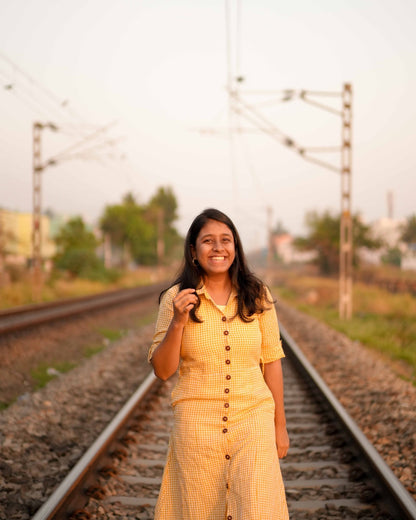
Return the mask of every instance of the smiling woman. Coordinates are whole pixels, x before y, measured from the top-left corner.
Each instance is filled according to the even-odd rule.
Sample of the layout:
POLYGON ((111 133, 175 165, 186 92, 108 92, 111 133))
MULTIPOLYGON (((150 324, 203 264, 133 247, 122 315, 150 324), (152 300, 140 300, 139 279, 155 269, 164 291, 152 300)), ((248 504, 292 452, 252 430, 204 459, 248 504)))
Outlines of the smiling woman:
MULTIPOLYGON (((194 264, 199 265, 204 272, 206 277, 211 278, 211 282, 214 282, 213 278, 221 280, 233 263, 235 258, 235 252, 234 239, 231 231, 226 224, 213 220, 209 220, 205 225, 199 234, 194 247, 191 243, 191 249, 194 264)), ((226 294, 218 294, 220 301, 214 300, 219 304, 226 304, 228 301, 223 301, 226 294)))
POLYGON ((284 489, 278 458, 286 456, 289 446, 283 402, 283 383, 280 358, 284 356, 281 344, 277 319, 271 296, 267 288, 248 268, 238 233, 232 221, 223 213, 215 209, 207 209, 195 218, 186 236, 182 271, 171 287, 162 293, 155 334, 149 352, 149 359, 157 376, 165 380, 173 375, 179 366, 179 379, 172 393, 174 420, 168 457, 155 514, 155 520, 218 520, 244 518, 260 518, 264 520, 287 520, 288 515, 284 489))

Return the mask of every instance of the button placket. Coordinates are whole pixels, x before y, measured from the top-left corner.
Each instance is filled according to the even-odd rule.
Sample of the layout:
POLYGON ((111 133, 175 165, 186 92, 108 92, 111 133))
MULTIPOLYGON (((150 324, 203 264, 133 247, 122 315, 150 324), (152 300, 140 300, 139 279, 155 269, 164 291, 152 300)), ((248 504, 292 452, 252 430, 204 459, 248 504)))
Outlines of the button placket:
MULTIPOLYGON (((231 348, 228 344, 229 330, 225 329, 223 333, 226 337, 225 353, 226 352, 225 364, 228 368, 232 361, 229 359, 229 352, 231 348)), ((224 391, 226 400, 224 404, 224 411, 228 414, 229 404, 228 400, 230 391, 229 386, 225 386, 224 391)), ((228 415, 224 415, 222 418, 223 424, 228 422, 228 415)), ((231 375, 228 373, 226 373, 225 376, 226 381, 229 381, 231 379, 231 375)), ((222 431, 224 435, 229 431, 227 427, 223 427, 222 431)), ((227 321, 226 316, 222 316, 222 320, 225 324, 227 321)), ((230 458, 227 455, 226 458, 230 458)))

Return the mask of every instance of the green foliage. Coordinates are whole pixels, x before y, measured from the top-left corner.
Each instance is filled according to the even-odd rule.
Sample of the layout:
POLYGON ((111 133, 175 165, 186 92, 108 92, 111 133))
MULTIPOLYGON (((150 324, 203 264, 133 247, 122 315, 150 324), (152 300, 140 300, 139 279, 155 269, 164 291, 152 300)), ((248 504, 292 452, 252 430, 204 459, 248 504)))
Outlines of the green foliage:
POLYGON ((178 218, 177 211, 177 203, 176 198, 173 192, 172 188, 168 187, 167 188, 159 187, 155 195, 151 199, 148 205, 149 209, 162 210, 163 220, 165 228, 169 228, 172 224, 178 218))
MULTIPOLYGON (((322 274, 334 274, 338 272, 339 268, 340 228, 340 216, 327 211, 321 214, 315 211, 307 212, 305 219, 306 226, 309 230, 309 235, 305 237, 296 238, 295 245, 301 249, 311 249, 318 251, 317 263, 322 274)), ((370 230, 368 226, 364 225, 359 216, 359 215, 352 216, 353 238, 354 248, 360 247, 375 248, 380 246, 379 241, 373 240, 370 235, 370 230)), ((358 256, 354 255, 353 261, 354 265, 358 265, 358 256)))
POLYGON ((100 220, 100 226, 103 232, 108 234, 112 243, 121 253, 121 266, 125 269, 132 260, 137 264, 148 265, 154 265, 161 261, 168 261, 175 254, 175 248, 183 241, 172 224, 177 218, 177 203, 176 198, 171 188, 160 187, 147 204, 143 205, 138 203, 132 194, 128 193, 123 199, 121 204, 107 206, 100 220))
POLYGON ((105 328, 100 328, 99 330, 100 334, 110 341, 115 341, 121 338, 124 334, 124 332, 120 330, 109 329, 105 328))
POLYGON ((368 347, 384 354, 394 360, 399 361, 400 368, 399 372, 402 376, 416 384, 416 322, 414 318, 416 305, 415 300, 410 294, 392 294, 376 287, 359 284, 355 284, 353 289, 354 313, 352 319, 348 320, 339 319, 338 306, 338 283, 334 280, 317 277, 310 278, 297 275, 296 277, 288 278, 275 289, 275 293, 290 304, 302 311, 326 323, 344 334, 353 340, 357 340, 368 347), (313 303, 308 302, 307 294, 312 288, 316 294, 313 303))
POLYGON ((138 317, 136 324, 137 327, 142 327, 150 324, 155 322, 157 318, 157 311, 152 312, 152 313, 138 317))
MULTIPOLYGON (((164 256, 168 259, 177 257, 183 243, 183 240, 173 225, 178 218, 177 211, 178 206, 175 195, 170 187, 160 187, 150 201, 148 205, 148 213, 152 221, 156 223, 157 239, 163 237, 164 252, 164 256)), ((163 262, 163 258, 156 259, 163 262)))
POLYGON ((326 321, 329 325, 344 333, 354 340, 356 340, 369 347, 384 353, 397 360, 403 361, 413 368, 413 375, 409 378, 416 378, 416 325, 413 319, 403 316, 395 314, 384 316, 370 312, 358 314, 348 321, 342 320, 338 317, 337 313, 325 311, 320 317, 326 321))
POLYGON ((64 270, 68 272, 74 277, 76 276, 88 278, 102 275, 103 266, 101 261, 97 257, 95 251, 99 243, 93 233, 88 230, 82 218, 78 216, 71 219, 61 228, 55 239, 58 251, 54 259, 56 269, 64 270))
POLYGON ((84 355, 86 358, 90 358, 92 357, 103 350, 104 349, 104 345, 93 345, 85 347, 84 351, 84 355))
POLYGON ((399 248, 395 247, 396 248, 391 248, 387 250, 387 252, 383 255, 381 259, 384 264, 394 265, 395 266, 400 267, 401 264, 402 254, 399 248))
POLYGON ((69 220, 60 230, 55 239, 55 241, 58 247, 64 250, 70 250, 79 249, 93 252, 98 245, 98 241, 92 232, 88 230, 81 216, 76 216, 69 220))
POLYGON ((69 371, 73 369, 76 365, 73 363, 65 361, 67 362, 62 362, 50 364, 42 363, 31 370, 31 376, 35 383, 35 388, 38 389, 43 387, 50 381, 59 375, 59 373, 64 373, 69 371))
POLYGON ((401 238, 405 243, 410 244, 416 244, 416 214, 414 214, 409 217, 408 218, 406 224, 404 225, 402 233, 401 238))
POLYGON ((149 243, 153 242, 154 230, 145 217, 144 207, 136 203, 133 195, 129 193, 123 199, 122 203, 106 207, 100 221, 100 226, 103 232, 109 235, 113 245, 117 246, 122 252, 122 267, 126 268, 130 262, 132 257, 136 262, 147 264, 149 255, 149 243))

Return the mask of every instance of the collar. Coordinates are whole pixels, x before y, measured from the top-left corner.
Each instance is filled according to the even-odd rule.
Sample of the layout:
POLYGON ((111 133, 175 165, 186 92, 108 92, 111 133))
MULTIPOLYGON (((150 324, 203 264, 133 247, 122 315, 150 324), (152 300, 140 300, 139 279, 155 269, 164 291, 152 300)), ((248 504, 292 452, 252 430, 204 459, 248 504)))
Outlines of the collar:
MULTIPOLYGON (((199 296, 204 295, 207 300, 209 300, 213 301, 213 300, 206 288, 207 287, 203 284, 202 283, 201 287, 196 289, 196 294, 199 296)), ((236 289, 233 285, 228 301, 228 302, 237 297, 238 294, 236 289)))

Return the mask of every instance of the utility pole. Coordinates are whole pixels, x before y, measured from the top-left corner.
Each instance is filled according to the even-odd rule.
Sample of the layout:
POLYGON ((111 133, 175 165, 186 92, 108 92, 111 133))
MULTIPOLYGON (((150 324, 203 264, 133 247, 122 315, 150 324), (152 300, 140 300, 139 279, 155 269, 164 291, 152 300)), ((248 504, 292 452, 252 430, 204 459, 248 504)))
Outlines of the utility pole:
POLYGON ((267 258, 266 269, 268 281, 267 283, 271 285, 273 258, 273 245, 272 222, 272 214, 273 210, 269 205, 267 208, 267 242, 268 246, 267 251, 267 258))
POLYGON ((351 205, 351 132, 352 106, 352 89, 350 83, 345 83, 342 95, 342 140, 341 163, 341 211, 340 234, 339 271, 339 315, 341 319, 350 319, 352 315, 352 228, 351 205))
MULTIPOLYGON (((49 166, 54 165, 62 161, 77 158, 86 158, 85 154, 91 153, 94 149, 94 147, 87 149, 81 149, 87 142, 97 138, 111 127, 113 123, 100 128, 95 131, 48 160, 42 164, 41 149, 41 140, 42 130, 47 128, 53 131, 58 131, 57 126, 50 122, 46 123, 34 122, 33 127, 33 207, 32 240, 32 292, 34 300, 39 300, 41 295, 42 281, 42 205, 41 194, 42 172, 49 166)), ((113 140, 109 140, 95 144, 95 148, 106 146, 115 144, 113 140)))
POLYGON ((340 230, 340 268, 339 291, 339 315, 341 319, 350 319, 352 316, 352 263, 353 250, 352 227, 351 204, 351 176, 352 154, 351 144, 352 120, 352 89, 350 84, 344 84, 343 95, 342 122, 342 141, 341 164, 341 207, 340 230))
POLYGON ((38 122, 34 122, 33 127, 33 203, 32 226, 32 295, 36 302, 40 299, 43 281, 42 268, 42 212, 41 189, 41 175, 43 171, 47 166, 55 164, 55 161, 49 161, 42 165, 41 156, 41 132, 45 127, 57 132, 57 127, 52 123, 45 124, 38 122))
POLYGON ((0 288, 2 288, 4 284, 5 276, 4 268, 5 246, 5 235, 3 223, 3 211, 0 207, 0 288))
POLYGON ((157 254, 158 264, 161 268, 163 266, 165 253, 164 229, 164 209, 161 207, 157 209, 157 254))
MULTIPOLYGON (((312 148, 301 147, 295 140, 285 134, 259 112, 253 105, 246 102, 236 87, 229 89, 229 105, 233 111, 245 118, 248 122, 256 126, 257 130, 267 134, 280 143, 298 153, 303 159, 339 173, 341 177, 341 206, 340 229, 340 263, 339 286, 339 315, 341 319, 349 319, 352 315, 352 228, 351 205, 351 190, 352 142, 351 138, 352 126, 352 84, 345 83, 342 92, 327 92, 284 90, 281 101, 290 101, 297 97, 307 103, 341 117, 342 121, 341 138, 341 146, 316 147, 312 148), (312 155, 321 152, 332 152, 334 151, 341 152, 341 165, 337 166, 312 155), (326 96, 342 98, 342 109, 336 109, 331 106, 318 102, 309 96, 326 96)), ((234 131, 245 132, 244 128, 238 128, 234 131)), ((257 94, 260 92, 251 92, 257 94)))

